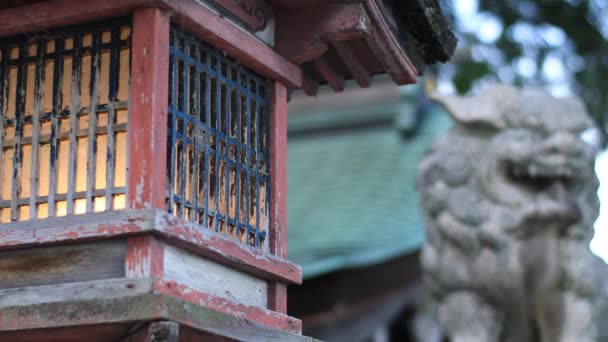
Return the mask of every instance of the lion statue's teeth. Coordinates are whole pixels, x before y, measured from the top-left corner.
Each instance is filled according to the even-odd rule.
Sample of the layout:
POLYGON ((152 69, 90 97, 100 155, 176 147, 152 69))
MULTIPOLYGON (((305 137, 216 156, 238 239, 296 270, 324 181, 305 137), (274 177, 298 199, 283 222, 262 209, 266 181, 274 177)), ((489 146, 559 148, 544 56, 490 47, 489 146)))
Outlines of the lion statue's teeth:
POLYGON ((596 194, 598 183, 594 173, 593 148, 581 140, 581 133, 593 125, 578 99, 558 99, 538 89, 522 89, 494 84, 476 96, 462 97, 456 96, 437 98, 453 119, 456 127, 433 146, 420 165, 417 183, 425 215, 427 242, 421 255, 425 283, 439 302, 439 316, 446 334, 455 342, 608 341, 607 324, 601 324, 608 316, 607 294, 606 265, 590 252, 588 244, 593 235, 592 225, 598 215, 599 205, 596 194))

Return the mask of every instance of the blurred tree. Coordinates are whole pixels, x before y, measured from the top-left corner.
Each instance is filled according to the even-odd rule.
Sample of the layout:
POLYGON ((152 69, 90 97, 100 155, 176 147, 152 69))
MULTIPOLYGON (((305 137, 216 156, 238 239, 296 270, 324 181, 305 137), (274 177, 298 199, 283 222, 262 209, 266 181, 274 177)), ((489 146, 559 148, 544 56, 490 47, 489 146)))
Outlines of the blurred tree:
POLYGON ((544 86, 557 96, 573 94, 582 97, 586 103, 589 111, 597 121, 605 138, 608 134, 608 0, 443 0, 444 11, 452 20, 459 37, 459 46, 452 63, 442 68, 441 79, 450 81, 456 91, 463 93, 488 80, 495 80, 522 85, 544 86))

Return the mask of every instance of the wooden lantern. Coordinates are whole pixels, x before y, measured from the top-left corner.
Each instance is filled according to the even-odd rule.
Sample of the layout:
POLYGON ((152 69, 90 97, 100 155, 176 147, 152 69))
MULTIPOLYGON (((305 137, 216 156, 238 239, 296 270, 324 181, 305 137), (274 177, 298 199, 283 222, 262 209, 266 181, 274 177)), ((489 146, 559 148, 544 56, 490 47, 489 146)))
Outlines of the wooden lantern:
POLYGON ((377 0, 326 4, 317 0, 303 12, 297 1, 229 0, 204 1, 186 0, 20 0, 0 4, 0 305, 0 339, 8 341, 150 341, 249 340, 304 341, 300 321, 286 314, 286 285, 301 283, 301 268, 286 259, 286 109, 288 88, 303 88, 312 95, 317 84, 327 83, 339 92, 343 78, 353 78, 366 87, 372 74, 389 72, 397 83, 413 82, 420 72, 397 43, 397 35, 379 11, 377 0), (321 26, 306 26, 306 12, 321 26), (337 17, 314 15, 320 11, 337 17))

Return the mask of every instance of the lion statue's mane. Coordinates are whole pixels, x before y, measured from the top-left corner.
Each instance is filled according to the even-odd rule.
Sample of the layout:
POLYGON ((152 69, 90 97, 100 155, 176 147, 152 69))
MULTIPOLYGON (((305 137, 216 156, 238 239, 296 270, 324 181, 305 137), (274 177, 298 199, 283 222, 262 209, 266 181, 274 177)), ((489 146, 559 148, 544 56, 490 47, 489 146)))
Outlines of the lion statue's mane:
POLYGON ((522 89, 501 85, 488 86, 477 95, 468 97, 450 96, 437 98, 453 119, 454 125, 448 133, 431 147, 420 164, 417 182, 428 236, 421 256, 425 285, 439 302, 439 318, 445 332, 452 342, 603 341, 601 324, 608 316, 602 313, 606 297, 605 264, 590 252, 589 243, 593 235, 593 223, 598 216, 599 206, 597 195, 598 181, 594 172, 594 148, 581 139, 581 134, 594 126, 580 101, 573 98, 555 98, 539 89, 522 89))

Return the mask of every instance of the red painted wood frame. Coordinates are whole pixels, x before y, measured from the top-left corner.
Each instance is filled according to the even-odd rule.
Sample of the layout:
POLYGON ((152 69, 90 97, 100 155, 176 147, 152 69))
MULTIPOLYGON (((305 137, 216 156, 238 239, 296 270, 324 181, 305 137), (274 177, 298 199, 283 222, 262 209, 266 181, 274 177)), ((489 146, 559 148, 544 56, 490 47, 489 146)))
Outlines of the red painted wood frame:
MULTIPOLYGON (((170 19, 158 8, 150 8, 136 11, 133 16, 130 133, 129 151, 130 163, 128 200, 130 209, 165 209, 166 169, 167 109, 170 19)), ((286 175, 287 145, 287 87, 278 81, 271 81, 270 133, 270 175, 271 183, 270 222, 269 235, 270 253, 282 259, 287 259, 286 175)), ((155 248, 154 238, 140 237, 129 238, 127 269, 137 273, 137 270, 148 269, 156 278, 163 275, 151 272, 161 268, 152 266, 159 262, 151 259, 162 258, 162 253, 151 253, 155 248)), ((269 281, 269 308, 280 313, 287 313, 287 292, 285 283, 278 281, 269 281)), ((223 253, 231 253, 229 249, 223 253)))
MULTIPOLYGON (((181 25, 210 44, 226 51, 233 57, 271 82, 272 101, 271 118, 271 207, 270 248, 268 258, 263 257, 265 252, 236 247, 237 243, 204 236, 196 241, 180 241, 183 237, 157 228, 137 227, 137 222, 130 220, 122 224, 102 222, 87 235, 85 227, 80 223, 51 228, 61 233, 33 241, 32 236, 40 237, 44 230, 37 224, 23 231, 15 224, 2 233, 10 238, 0 242, 0 249, 10 249, 75 242, 81 239, 103 239, 144 234, 154 234, 205 256, 212 256, 215 260, 270 280, 269 308, 280 313, 286 311, 286 282, 301 282, 301 271, 297 266, 286 261, 286 105, 287 101, 286 86, 299 87, 302 81, 301 69, 274 52, 271 48, 244 31, 227 22, 194 0, 116 0, 94 1, 70 0, 50 0, 27 5, 0 10, 0 37, 79 23, 133 13, 131 85, 130 103, 128 206, 135 213, 145 210, 164 210, 167 121, 167 96, 158 96, 168 92, 169 25, 171 20, 181 25), (245 255, 247 260, 237 260, 237 255, 245 255)), ((143 235, 128 237, 127 267, 133 276, 146 270, 160 277, 157 261, 151 260, 151 256, 159 256, 156 237, 143 235)), ((190 229, 185 221, 175 220, 170 222, 180 231, 190 229)))
POLYGON ((129 144, 128 207, 132 209, 154 208, 159 209, 165 209, 166 175, 166 154, 169 69, 169 39, 170 19, 160 9, 150 8, 136 11, 133 15, 132 33, 131 80, 130 99, 129 144))
POLYGON ((0 37, 14 35, 56 27, 88 22, 93 18, 96 20, 130 14, 139 9, 150 8, 160 8, 170 14, 173 22, 177 23, 215 47, 223 50, 246 66, 262 76, 272 80, 277 80, 290 87, 299 88, 302 83, 302 72, 298 66, 276 53, 273 49, 250 34, 223 19, 220 15, 199 4, 196 0, 105 0, 101 1, 89 0, 48 0, 27 5, 0 10, 0 37))
MULTIPOLYGON (((270 174, 271 178, 270 217, 270 247, 271 253, 281 258, 287 259, 287 91, 285 85, 275 81, 271 88, 270 127, 270 174)), ((274 281, 269 284, 269 292, 268 296, 270 309, 283 313, 287 312, 287 289, 284 283, 274 281)))

